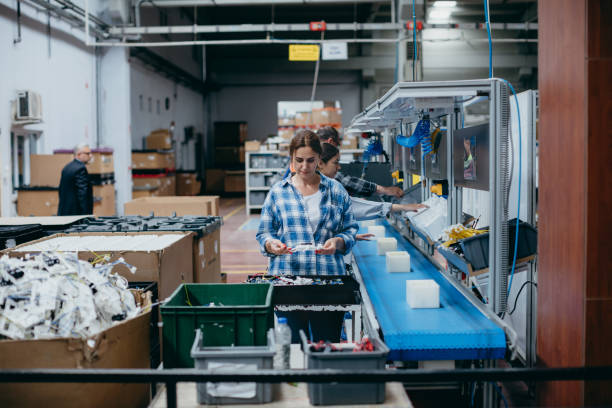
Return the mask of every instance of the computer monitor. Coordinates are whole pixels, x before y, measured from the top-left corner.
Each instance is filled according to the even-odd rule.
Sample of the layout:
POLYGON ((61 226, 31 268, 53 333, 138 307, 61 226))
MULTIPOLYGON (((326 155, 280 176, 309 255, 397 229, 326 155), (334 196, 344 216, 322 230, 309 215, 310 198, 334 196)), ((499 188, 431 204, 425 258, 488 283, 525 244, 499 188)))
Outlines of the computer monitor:
POLYGON ((485 191, 489 191, 489 123, 455 130, 453 134, 453 161, 454 183, 457 186, 485 191))

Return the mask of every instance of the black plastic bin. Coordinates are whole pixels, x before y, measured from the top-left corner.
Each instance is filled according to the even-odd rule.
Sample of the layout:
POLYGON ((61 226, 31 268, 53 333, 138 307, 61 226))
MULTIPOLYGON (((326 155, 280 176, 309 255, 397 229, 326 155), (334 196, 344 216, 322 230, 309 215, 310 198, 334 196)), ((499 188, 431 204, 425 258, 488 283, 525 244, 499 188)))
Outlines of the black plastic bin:
MULTIPOLYGON (((459 242, 465 258, 472 266, 475 271, 489 267, 489 233, 483 234, 464 239, 459 242)), ((517 259, 528 257, 537 253, 537 230, 526 222, 520 221, 517 254, 517 259)), ((509 247, 508 259, 511 261, 514 255, 514 250, 516 231, 516 219, 508 221, 509 247)))
POLYGON ((41 238, 45 235, 42 226, 39 224, 30 224, 28 225, 20 225, 0 226, 0 250, 8 248, 12 248, 18 245, 41 238))
MULTIPOLYGON (((379 370, 385 368, 386 359, 389 349, 378 337, 369 338, 374 346, 374 351, 368 352, 313 352, 305 334, 302 330, 300 334, 303 351, 306 356, 306 369, 337 369, 353 371, 362 370, 379 370)), ((308 397, 312 405, 344 405, 377 404, 383 403, 385 399, 385 383, 338 383, 334 384, 324 383, 308 383, 308 397)))
MULTIPOLYGON (((299 330, 304 330, 315 341, 322 340, 336 342, 340 340, 345 311, 315 310, 300 310, 299 306, 346 305, 356 305, 360 304, 359 284, 352 276, 346 275, 331 276, 311 275, 282 276, 286 279, 309 278, 317 281, 311 285, 274 285, 273 303, 276 309, 275 314, 279 317, 286 317, 292 332, 292 343, 300 343, 299 330), (286 310, 292 306, 296 306, 296 310, 286 310), (278 310, 278 306, 284 307, 285 310, 278 310)), ((273 280, 275 276, 271 275, 257 276, 249 276, 249 281, 254 279, 267 280, 274 284, 273 280)))

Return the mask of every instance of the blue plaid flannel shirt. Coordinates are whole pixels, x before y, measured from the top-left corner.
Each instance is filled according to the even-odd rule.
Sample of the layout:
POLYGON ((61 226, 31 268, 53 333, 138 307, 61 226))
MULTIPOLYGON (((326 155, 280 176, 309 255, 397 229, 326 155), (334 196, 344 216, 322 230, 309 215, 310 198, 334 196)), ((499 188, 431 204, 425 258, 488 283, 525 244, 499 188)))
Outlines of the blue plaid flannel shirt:
POLYGON ((260 245, 261 253, 271 258, 268 273, 278 275, 345 275, 346 271, 342 253, 338 251, 333 255, 317 255, 314 250, 310 250, 279 256, 268 253, 265 248, 265 242, 270 239, 278 239, 290 247, 294 247, 300 244, 323 244, 332 237, 339 237, 343 239, 345 244, 345 254, 349 252, 355 243, 355 236, 358 229, 358 225, 353 215, 350 198, 344 188, 336 181, 328 178, 319 173, 321 180, 319 188, 322 194, 321 205, 321 217, 317 230, 313 232, 310 226, 302 196, 290 182, 290 177, 285 178, 274 185, 267 196, 262 210, 260 225, 256 237, 260 245))

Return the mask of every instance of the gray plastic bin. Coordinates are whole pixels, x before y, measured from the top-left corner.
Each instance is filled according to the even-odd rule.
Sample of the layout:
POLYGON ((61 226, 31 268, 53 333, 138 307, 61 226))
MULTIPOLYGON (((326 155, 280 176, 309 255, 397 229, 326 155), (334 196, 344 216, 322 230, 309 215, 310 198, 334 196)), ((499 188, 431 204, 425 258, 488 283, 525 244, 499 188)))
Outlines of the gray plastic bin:
POLYGON ((257 174, 250 174, 249 177, 249 183, 250 187, 264 187, 265 185, 265 176, 262 172, 257 174))
MULTIPOLYGON (((197 328, 195 339, 191 351, 191 356, 194 360, 196 369, 207 369, 211 366, 222 364, 244 364, 255 365, 257 369, 272 369, 275 351, 274 340, 274 332, 272 328, 267 332, 268 346, 206 347, 202 347, 203 339, 202 331, 197 328)), ((271 402, 273 398, 273 384, 267 383, 196 383, 198 404, 214 405, 229 404, 258 404, 271 402), (254 396, 235 397, 240 390, 250 395, 254 392, 254 396)), ((216 367, 220 370, 232 370, 232 367, 222 368, 216 367)))
MULTIPOLYGON (((319 352, 311 352, 305 333, 300 330, 300 335, 308 369, 339 369, 351 371, 369 369, 384 369, 387 355, 390 349, 378 338, 369 338, 376 349, 372 352, 333 352, 329 353, 319 352)), ((385 383, 342 383, 332 384, 308 383, 308 395, 311 405, 343 405, 376 404, 383 403, 385 399, 385 383)))

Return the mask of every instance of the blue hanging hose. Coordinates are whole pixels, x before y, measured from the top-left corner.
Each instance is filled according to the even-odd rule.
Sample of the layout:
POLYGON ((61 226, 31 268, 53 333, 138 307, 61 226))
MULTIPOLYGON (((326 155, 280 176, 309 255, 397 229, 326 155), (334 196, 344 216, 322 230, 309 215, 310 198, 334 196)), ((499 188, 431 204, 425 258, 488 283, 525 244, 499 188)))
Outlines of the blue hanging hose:
POLYGON ((416 146, 423 141, 424 138, 429 137, 430 129, 430 122, 429 118, 425 117, 418 122, 412 135, 408 137, 400 134, 396 136, 396 142, 400 145, 404 147, 412 148, 416 146))
POLYGON ((490 25, 489 13, 488 0, 484 0, 485 13, 485 17, 488 37, 489 51, 489 78, 493 78, 492 57, 492 43, 490 25))
POLYGON ((508 403, 505 397, 502 392, 501 388, 494 382, 491 382, 494 386, 496 390, 499 394, 501 397, 501 398, 503 401, 505 408, 508 408, 508 403))
POLYGON ((365 150, 362 157, 364 164, 362 172, 362 177, 364 177, 366 172, 367 167, 370 157, 385 154, 382 144, 377 136, 373 136, 365 150))

